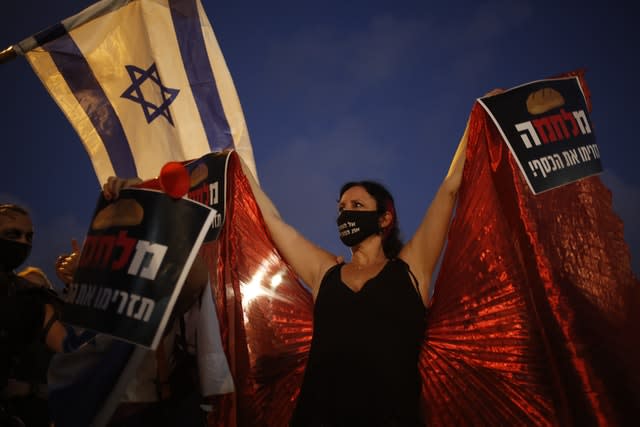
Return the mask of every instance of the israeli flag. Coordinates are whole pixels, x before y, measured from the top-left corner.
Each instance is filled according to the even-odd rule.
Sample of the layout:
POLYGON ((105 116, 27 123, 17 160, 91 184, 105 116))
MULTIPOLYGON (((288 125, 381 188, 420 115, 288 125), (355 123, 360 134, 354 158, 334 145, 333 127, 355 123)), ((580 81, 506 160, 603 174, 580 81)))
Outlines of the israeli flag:
MULTIPOLYGON (((110 176, 154 178, 166 162, 195 159, 213 151, 235 149, 256 176, 253 154, 243 113, 229 72, 208 19, 199 0, 102 0, 74 16, 13 46, 16 53, 23 54, 79 135, 89 155, 99 182, 103 183, 110 176)), ((50 379, 49 399, 53 420, 60 426, 104 426, 125 394, 143 361, 148 355, 145 349, 99 335, 93 344, 89 344, 79 353, 57 355, 53 363, 57 376, 50 379)), ((201 367, 201 392, 205 395, 233 392, 234 386, 224 354, 211 293, 202 296, 209 305, 196 320, 199 336, 198 357, 201 367)))
POLYGON ((39 77, 78 133, 89 155, 100 184, 113 175, 149 179, 155 177, 166 162, 194 159, 213 151, 236 149, 256 176, 252 148, 240 103, 229 72, 210 23, 199 0, 103 0, 68 19, 19 43, 14 49, 25 56, 39 77))

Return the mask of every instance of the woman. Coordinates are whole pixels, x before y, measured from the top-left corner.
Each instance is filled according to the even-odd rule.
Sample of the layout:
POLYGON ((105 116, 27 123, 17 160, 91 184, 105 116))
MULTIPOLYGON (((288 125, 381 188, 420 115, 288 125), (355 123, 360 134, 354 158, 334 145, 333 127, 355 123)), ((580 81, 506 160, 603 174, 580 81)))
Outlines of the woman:
POLYGON ((345 184, 340 192, 337 223, 341 241, 351 249, 351 261, 336 264, 336 256, 316 246, 283 221, 272 203, 245 168, 250 183, 276 247, 301 279, 311 287, 314 300, 314 330, 309 360, 297 405, 291 422, 291 426, 408 426, 421 425, 419 412, 420 380, 417 363, 424 330, 425 308, 429 300, 432 275, 444 244, 461 179, 465 158, 467 135, 466 129, 448 172, 414 236, 403 246, 398 237, 399 231, 393 198, 385 188, 374 182, 366 181, 345 184))

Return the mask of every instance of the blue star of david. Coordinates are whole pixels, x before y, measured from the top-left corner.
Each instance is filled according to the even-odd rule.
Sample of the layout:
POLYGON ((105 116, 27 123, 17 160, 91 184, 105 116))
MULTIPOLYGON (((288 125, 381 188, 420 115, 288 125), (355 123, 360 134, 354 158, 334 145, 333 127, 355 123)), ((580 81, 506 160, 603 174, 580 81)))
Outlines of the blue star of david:
POLYGON ((173 127, 172 118, 168 107, 174 101, 180 90, 166 87, 161 82, 155 62, 146 70, 142 69, 133 65, 125 65, 131 79, 132 83, 123 93, 121 97, 140 104, 143 110, 147 123, 151 123, 155 119, 161 115, 165 117, 173 127), (142 91, 141 86, 147 79, 156 84, 159 89, 163 101, 160 105, 156 105, 146 100, 142 91))

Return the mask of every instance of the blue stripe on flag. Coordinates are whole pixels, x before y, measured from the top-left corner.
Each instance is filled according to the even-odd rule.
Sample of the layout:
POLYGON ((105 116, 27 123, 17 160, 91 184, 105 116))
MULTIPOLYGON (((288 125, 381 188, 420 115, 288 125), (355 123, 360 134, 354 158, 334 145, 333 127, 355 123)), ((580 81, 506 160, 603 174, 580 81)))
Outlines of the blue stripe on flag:
POLYGON ((214 76, 208 57, 198 13, 196 0, 169 0, 171 13, 184 66, 207 137, 211 151, 219 151, 234 147, 230 128, 221 103, 214 76))
POLYGON ((108 99, 79 48, 61 24, 51 28, 46 31, 35 36, 37 41, 50 55, 67 84, 87 115, 103 142, 116 175, 126 177, 132 177, 137 176, 137 172, 131 151, 121 123, 108 99), (54 34, 57 38, 50 40, 54 34))
POLYGON ((38 45, 42 45, 56 39, 56 38, 64 36, 68 33, 64 26, 60 23, 52 26, 40 32, 33 36, 36 41, 38 45))

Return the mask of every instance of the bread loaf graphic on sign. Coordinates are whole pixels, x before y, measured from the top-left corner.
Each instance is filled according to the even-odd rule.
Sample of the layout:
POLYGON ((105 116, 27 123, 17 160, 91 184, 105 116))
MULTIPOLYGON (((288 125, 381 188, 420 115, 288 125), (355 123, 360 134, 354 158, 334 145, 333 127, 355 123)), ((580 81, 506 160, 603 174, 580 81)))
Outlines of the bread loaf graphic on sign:
POLYGON ((91 226, 94 231, 116 226, 133 226, 141 223, 144 215, 144 211, 141 205, 136 201, 132 199, 121 199, 104 208, 98 212, 93 221, 91 226))
POLYGON ((208 177, 209 171, 207 165, 203 163, 201 163, 191 172, 190 177, 190 188, 192 188, 204 181, 208 177))
POLYGON ((562 95, 557 91, 551 88, 543 88, 532 93, 527 97, 526 104, 528 112, 533 115, 536 115, 544 113, 552 109, 560 107, 564 105, 565 101, 562 95))

